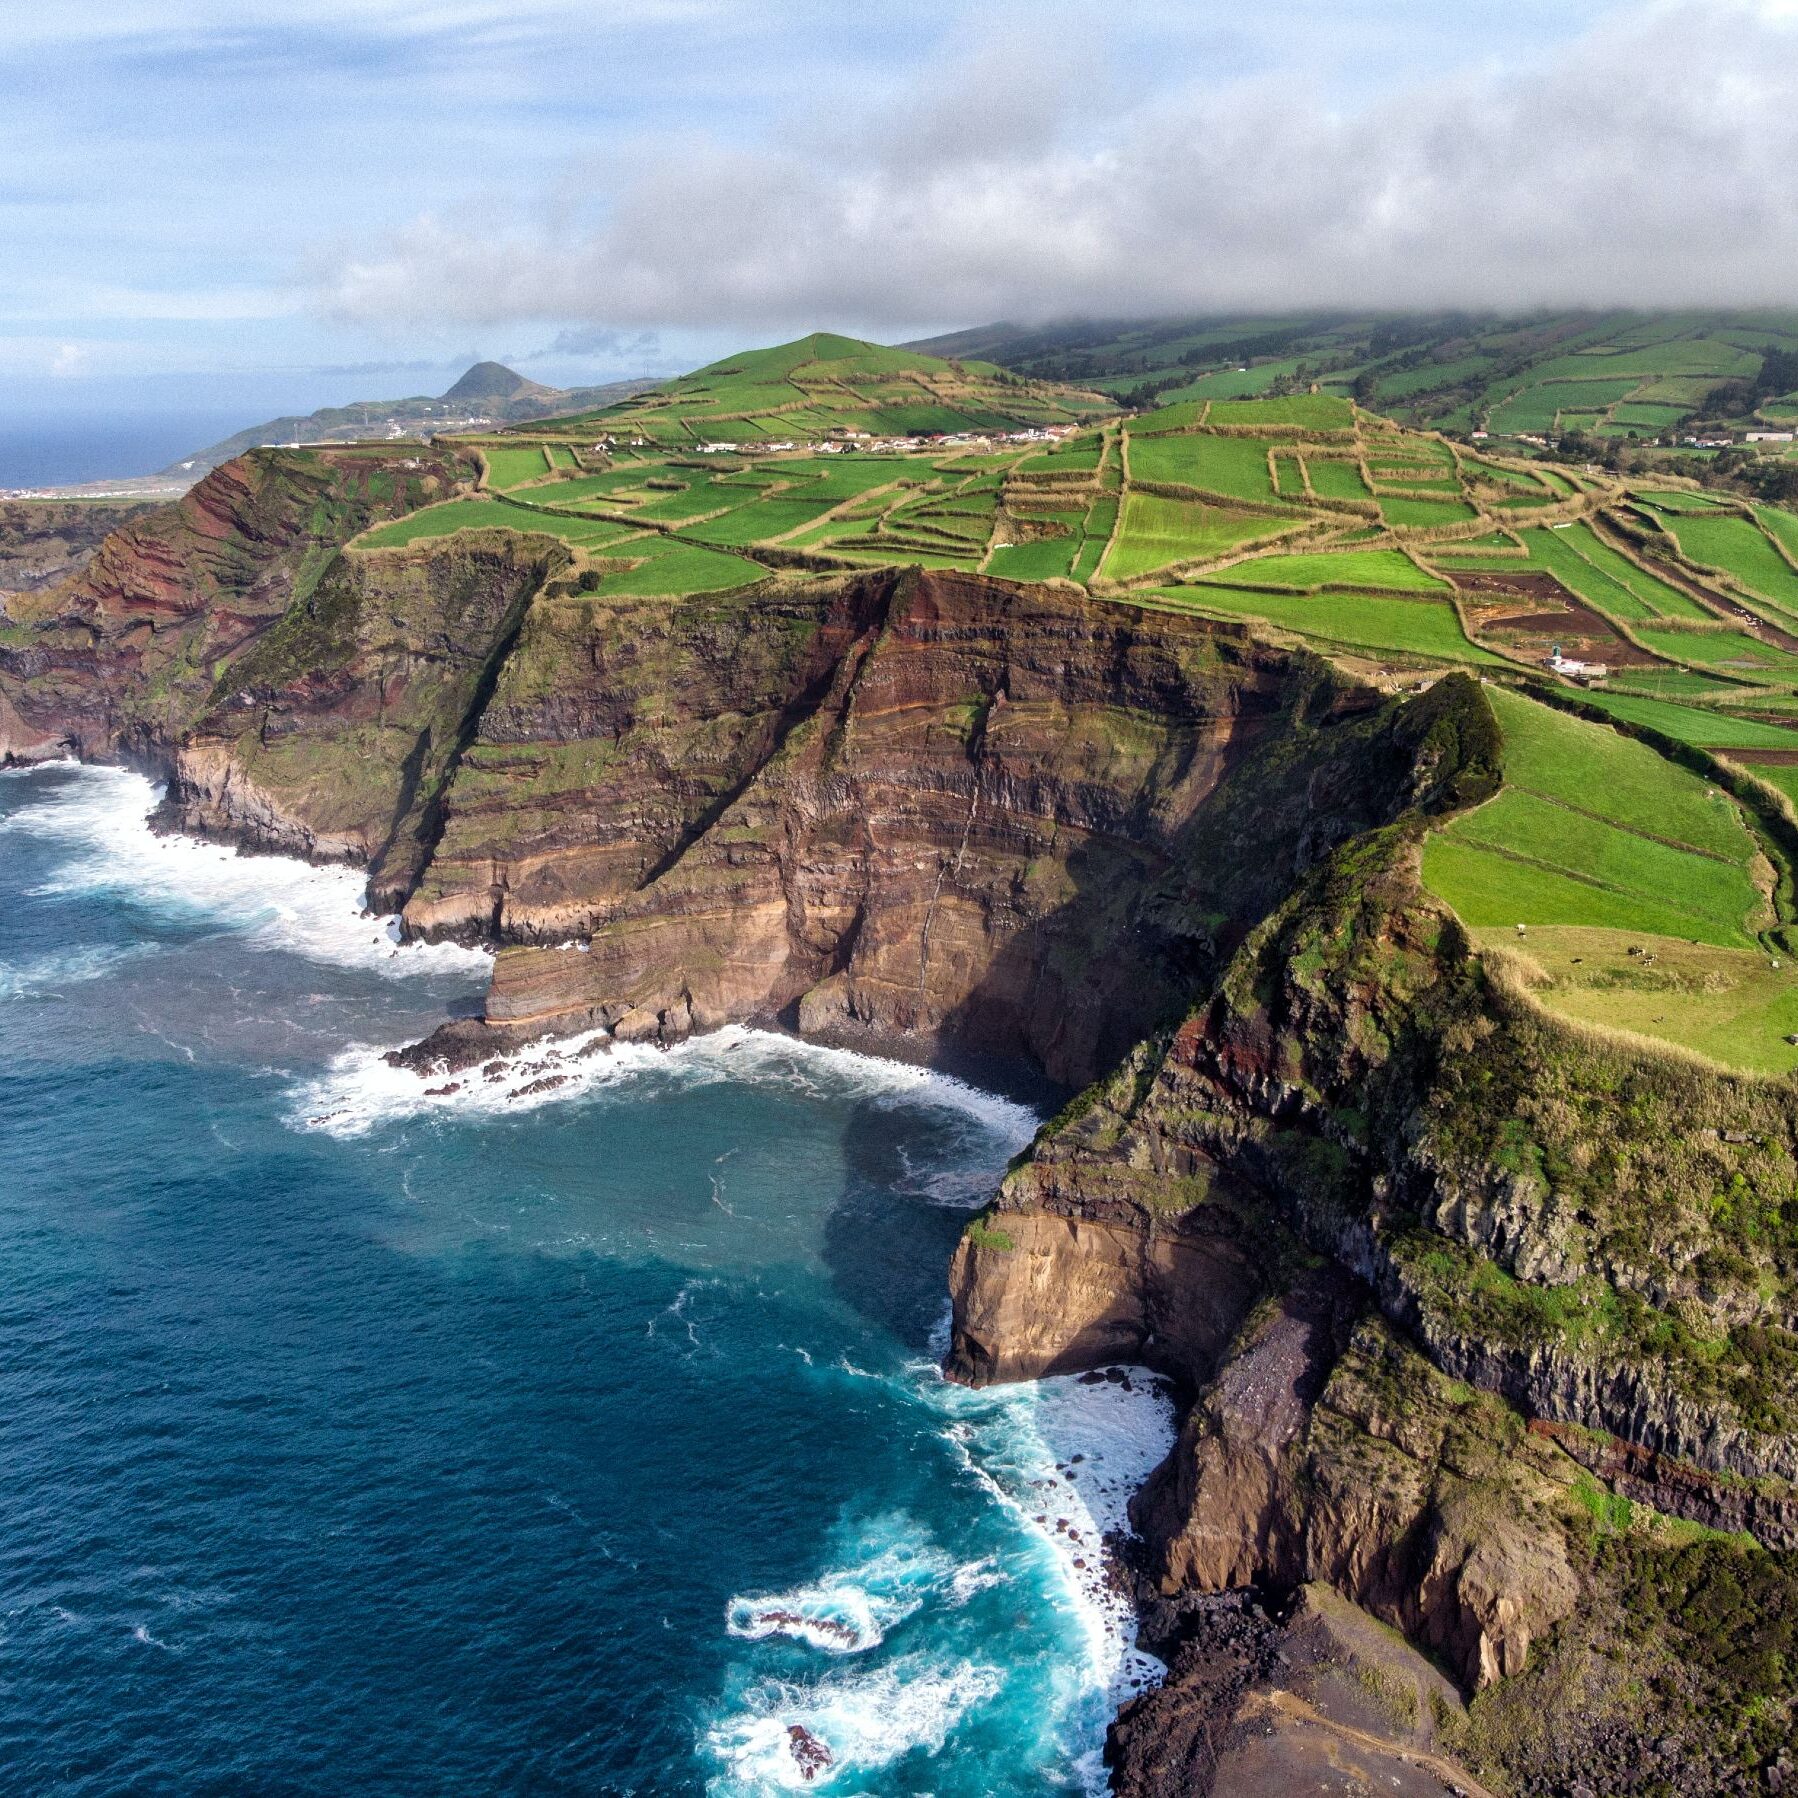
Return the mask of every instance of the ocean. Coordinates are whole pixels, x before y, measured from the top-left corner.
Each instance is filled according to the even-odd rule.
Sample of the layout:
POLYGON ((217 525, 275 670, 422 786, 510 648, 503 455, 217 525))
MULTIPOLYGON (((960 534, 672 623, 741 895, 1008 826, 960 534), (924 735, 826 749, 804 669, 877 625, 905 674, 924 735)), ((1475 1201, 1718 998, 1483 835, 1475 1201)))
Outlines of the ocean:
POLYGON ((149 476, 242 428, 242 412, 213 408, 138 415, 0 416, 0 489, 45 487, 149 476))
POLYGON ((363 916, 357 876, 150 834, 151 784, 125 770, 57 766, 0 777, 0 1787, 19 1794, 851 1794, 969 1798, 1103 1791, 1100 1745, 1118 1696, 1152 1675, 1095 1549, 1171 1436, 1171 1407, 1154 1382, 1060 1379, 978 1395, 943 1383, 945 1264, 961 1226, 1038 1122, 1028 1105, 928 1072, 734 1029, 669 1052, 556 1044, 437 1091, 379 1059, 479 995, 487 961, 473 950, 399 946, 388 923, 363 916))

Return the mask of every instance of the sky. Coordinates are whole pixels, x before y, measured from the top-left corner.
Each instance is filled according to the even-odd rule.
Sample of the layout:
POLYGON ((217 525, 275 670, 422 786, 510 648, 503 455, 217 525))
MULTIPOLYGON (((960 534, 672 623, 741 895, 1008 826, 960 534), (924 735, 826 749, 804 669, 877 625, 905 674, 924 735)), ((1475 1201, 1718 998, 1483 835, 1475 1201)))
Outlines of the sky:
POLYGON ((740 347, 826 327, 890 341, 996 320, 1258 309, 1798 302, 1798 0, 1129 0, 880 0, 83 0, 79 6, 0 7, 0 415, 175 406, 255 417, 357 398, 440 391, 470 360, 489 355, 556 385, 678 371, 740 347))

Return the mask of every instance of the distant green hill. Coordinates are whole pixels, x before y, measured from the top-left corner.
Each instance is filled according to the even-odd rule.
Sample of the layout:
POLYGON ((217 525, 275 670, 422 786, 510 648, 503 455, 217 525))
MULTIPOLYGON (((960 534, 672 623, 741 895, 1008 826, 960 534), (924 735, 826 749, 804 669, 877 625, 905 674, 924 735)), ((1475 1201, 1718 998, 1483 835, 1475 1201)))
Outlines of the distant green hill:
POLYGON ((605 404, 651 385, 647 378, 565 390, 539 384, 494 361, 473 364, 443 395, 353 402, 341 407, 322 408, 308 415, 290 415, 252 425, 171 465, 163 474, 193 477, 249 449, 283 444, 375 439, 469 426, 476 416, 495 424, 534 420, 605 404))
POLYGON ((1304 389, 1314 382, 1407 424, 1515 436, 1584 432, 1595 437, 1651 440, 1706 418, 1744 427, 1793 428, 1798 406, 1798 310, 1566 313, 1519 315, 1241 315, 1027 327, 999 324, 923 341, 912 348, 940 355, 982 357, 1034 378, 1073 382, 1124 397, 1170 403, 1304 389))
POLYGON ((864 431, 874 436, 991 431, 1073 422, 1116 409, 1102 397, 1018 376, 986 362, 943 358, 826 333, 815 333, 794 342, 732 356, 628 401, 561 421, 575 435, 602 423, 610 432, 666 445, 714 440, 749 443, 817 439, 836 431, 864 431))

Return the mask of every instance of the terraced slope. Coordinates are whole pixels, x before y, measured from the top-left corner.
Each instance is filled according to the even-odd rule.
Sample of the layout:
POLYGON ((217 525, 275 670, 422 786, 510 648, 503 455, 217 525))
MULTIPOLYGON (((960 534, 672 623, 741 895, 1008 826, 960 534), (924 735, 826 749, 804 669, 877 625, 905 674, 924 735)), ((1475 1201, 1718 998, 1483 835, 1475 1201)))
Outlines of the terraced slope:
POLYGON ((727 358, 619 405, 555 421, 555 429, 575 438, 601 424, 606 431, 673 447, 713 440, 756 442, 816 439, 835 429, 860 430, 874 435, 1000 429, 1073 420, 1107 410, 1104 400, 1062 387, 1021 381, 988 363, 953 361, 825 333, 816 333, 791 343, 727 358))

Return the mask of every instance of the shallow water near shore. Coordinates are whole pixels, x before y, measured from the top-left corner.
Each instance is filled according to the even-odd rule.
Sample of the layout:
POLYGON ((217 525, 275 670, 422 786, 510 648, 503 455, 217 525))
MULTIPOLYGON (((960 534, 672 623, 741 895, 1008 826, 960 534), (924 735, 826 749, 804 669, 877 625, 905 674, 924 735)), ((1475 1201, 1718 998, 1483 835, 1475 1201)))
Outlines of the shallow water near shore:
POLYGON ((122 771, 59 767, 0 777, 0 1409, 0 1759, 13 1790, 64 1794, 278 1792, 1029 1794, 1102 1790, 1097 1754, 1117 1694, 1154 1671, 1131 1654, 1128 1616, 1107 1591, 1096 1541, 1168 1441, 1169 1407, 1147 1379, 970 1393, 939 1381, 945 1262, 957 1233, 1036 1123, 1026 1106, 934 1074, 737 1030, 667 1053, 538 1049, 447 1095, 379 1059, 479 993, 485 958, 466 950, 401 948, 361 911, 357 877, 149 835, 149 783, 122 771), (807 1780, 795 1730, 832 1757, 807 1780))

